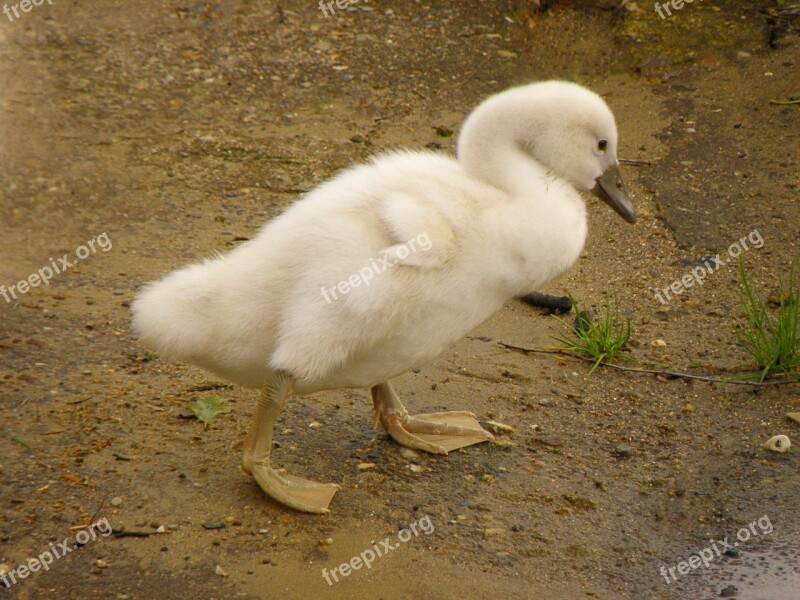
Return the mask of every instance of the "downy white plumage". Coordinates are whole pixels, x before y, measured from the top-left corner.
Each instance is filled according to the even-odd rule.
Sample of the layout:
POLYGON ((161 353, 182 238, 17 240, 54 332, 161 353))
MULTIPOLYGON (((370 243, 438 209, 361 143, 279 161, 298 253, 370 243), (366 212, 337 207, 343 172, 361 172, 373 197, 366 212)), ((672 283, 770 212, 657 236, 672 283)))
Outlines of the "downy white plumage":
POLYGON ((265 390, 246 445, 242 465, 271 497, 301 511, 324 512, 338 487, 278 474, 268 465, 273 424, 292 389, 299 394, 348 387, 371 387, 377 417, 399 443, 439 454, 491 438, 468 412, 409 416, 387 382, 390 378, 428 362, 515 297, 534 291, 566 271, 578 259, 587 235, 586 209, 578 190, 593 190, 631 223, 637 217, 618 172, 616 124, 610 110, 599 96, 576 84, 554 81, 513 88, 487 99, 466 119, 458 142, 457 159, 435 152, 391 152, 349 169, 310 192, 252 239, 223 257, 184 268, 146 287, 133 303, 133 325, 144 344, 169 358, 191 362, 235 383, 265 390), (411 251, 408 241, 426 239, 411 251))

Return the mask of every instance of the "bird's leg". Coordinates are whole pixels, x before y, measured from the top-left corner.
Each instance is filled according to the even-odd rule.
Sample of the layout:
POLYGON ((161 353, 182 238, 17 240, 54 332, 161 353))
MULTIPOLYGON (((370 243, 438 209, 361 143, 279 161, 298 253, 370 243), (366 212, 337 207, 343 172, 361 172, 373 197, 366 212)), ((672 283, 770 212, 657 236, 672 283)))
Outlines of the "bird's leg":
POLYGON ((274 427, 278 416, 285 406, 287 400, 293 389, 294 379, 287 373, 277 370, 269 378, 260 399, 255 417, 245 442, 242 460, 242 470, 254 476, 260 487, 270 496, 282 504, 300 511, 312 513, 329 513, 328 506, 335 493, 342 488, 334 483, 323 484, 287 475, 279 475, 270 465, 270 457, 274 427))
POLYGON ((436 454, 445 454, 453 450, 493 439, 493 435, 481 428, 474 413, 464 411, 432 413, 413 416, 409 414, 388 382, 370 388, 375 409, 375 427, 380 422, 395 441, 407 447, 436 454))

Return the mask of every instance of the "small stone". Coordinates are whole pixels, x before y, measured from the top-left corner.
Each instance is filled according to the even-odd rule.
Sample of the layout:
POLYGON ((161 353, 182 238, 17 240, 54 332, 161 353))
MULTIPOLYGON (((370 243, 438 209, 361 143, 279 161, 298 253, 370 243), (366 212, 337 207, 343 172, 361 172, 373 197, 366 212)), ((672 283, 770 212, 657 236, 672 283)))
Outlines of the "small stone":
POLYGON ((122 503, 122 498, 118 496, 116 496, 111 500, 111 504, 114 506, 120 506, 122 503))
POLYGON ((415 464, 410 464, 408 466, 411 472, 415 474, 420 474, 424 472, 426 469, 422 466, 415 464))
POLYGON ((108 562, 102 559, 97 559, 95 563, 95 566, 102 569, 106 568, 110 565, 109 564, 108 562))
POLYGON ((314 421, 307 426, 310 428, 318 428, 322 427, 322 424, 320 422, 314 421))
POLYGON ((0 577, 1 577, 9 573, 13 570, 14 570, 12 566, 10 564, 6 563, 0 563, 0 577))
POLYGON ((734 585, 730 585, 720 590, 720 597, 725 598, 730 598, 735 597, 738 593, 738 588, 734 585))
POLYGON ((509 425, 495 421, 487 421, 487 424, 493 433, 510 433, 514 431, 513 427, 509 425))
POLYGON ((364 471, 377 468, 377 464, 373 463, 364 462, 359 464, 358 465, 358 470, 363 471, 364 471))
POLYGON ((659 338, 651 342, 651 346, 655 347, 659 347, 662 348, 667 346, 666 342, 662 339, 659 338))
POLYGON ((544 445, 550 447, 560 447, 564 445, 566 441, 561 437, 556 435, 541 434, 535 435, 532 439, 533 441, 544 445))
POLYGON ((215 574, 225 578, 229 577, 229 573, 224 570, 220 565, 216 565, 215 570, 215 574))
POLYGON ((506 536, 506 530, 502 528, 486 528, 484 531, 484 537, 488 538, 495 537, 506 536))
POLYGON ((229 526, 236 526, 241 525, 241 519, 235 516, 229 516, 224 519, 225 523, 229 526))
POLYGON ((511 440, 506 438, 497 438, 493 440, 490 440, 493 446, 497 447, 503 450, 508 451, 513 450, 511 449, 516 448, 517 444, 511 440))
POLYGON ((474 483, 476 480, 475 476, 470 474, 466 475, 464 475, 463 478, 467 483, 474 483))
POLYGON ((167 533, 167 529, 166 526, 162 525, 161 525, 156 529, 156 533, 162 534, 167 533))
POLYGON ((399 452, 404 458, 411 459, 418 457, 419 453, 412 449, 405 447, 400 447, 399 452))
POLYGON ((319 545, 322 546, 328 546, 333 544, 333 538, 329 537, 322 539, 319 541, 319 545))
POLYGON ((790 412, 786 414, 787 418, 797 423, 800 423, 800 412, 790 412))
POLYGON ((492 475, 486 474, 485 474, 481 476, 481 481, 482 481, 489 484, 494 484, 496 481, 496 477, 492 475))
POLYGON ((523 526, 518 524, 516 524, 512 526, 511 529, 513 532, 519 532, 523 531, 523 526))
POLYGON ((548 407, 553 405, 553 401, 551 399, 547 398, 543 398, 537 401, 538 405, 545 407, 548 407))
POLYGON ((775 452, 784 453, 790 449, 791 445, 789 438, 785 435, 776 435, 769 439, 763 446, 764 449, 775 452))
POLYGON ((630 456, 635 452, 632 446, 625 444, 618 444, 614 449, 614 454, 619 457, 628 457, 630 456))

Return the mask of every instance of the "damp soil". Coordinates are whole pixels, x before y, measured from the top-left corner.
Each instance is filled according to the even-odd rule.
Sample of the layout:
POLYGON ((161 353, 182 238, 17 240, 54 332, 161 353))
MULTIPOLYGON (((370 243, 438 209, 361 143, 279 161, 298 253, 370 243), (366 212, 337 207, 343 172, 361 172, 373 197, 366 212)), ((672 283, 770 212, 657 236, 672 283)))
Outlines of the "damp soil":
POLYGON ((71 528, 99 520, 114 528, 12 586, 0 585, 3 598, 544 598, 718 598, 789 600, 800 584, 797 541, 798 453, 770 454, 760 448, 774 434, 800 438, 785 413, 800 410, 798 386, 754 388, 608 370, 556 355, 519 353, 498 344, 549 347, 564 328, 543 312, 516 300, 433 362, 394 381, 412 411, 466 410, 513 427, 493 444, 481 444, 441 457, 406 453, 374 427, 368 390, 328 392, 291 400, 276 429, 275 461, 295 474, 342 484, 327 516, 302 515, 275 504, 239 468, 240 446, 254 412, 258 392, 225 385, 194 367, 166 362, 138 344, 129 327, 129 304, 141 284, 185 264, 236 247, 307 191, 345 167, 386 149, 436 147, 451 154, 462 119, 483 98, 510 85, 549 78, 576 80, 603 95, 618 117, 622 157, 646 162, 622 166, 641 219, 632 227, 590 198, 590 236, 583 256, 567 276, 542 291, 575 296, 594 311, 613 295, 634 328, 629 357, 672 370, 724 376, 749 361, 738 340, 740 283, 731 244, 756 231, 764 242, 740 252, 753 280, 770 295, 798 255, 800 107, 782 102, 800 90, 800 47, 794 21, 776 19, 771 2, 694 2, 662 20, 647 2, 554 2, 542 13, 530 2, 361 2, 326 18, 314 2, 130 2, 58 0, 0 22, 0 280, 7 287, 105 232, 112 245, 10 303, 0 300, 0 563, 12 569, 80 532, 71 528), (731 552, 670 582, 660 573, 766 516, 770 524, 731 552), (654 294, 688 273, 699 258, 718 254, 726 263, 698 285, 662 303, 654 294), (330 585, 322 575, 389 537, 398 547, 330 585), (209 427, 190 417, 193 400, 215 393, 234 409, 209 427), (434 531, 410 537, 403 529, 428 517, 434 531))

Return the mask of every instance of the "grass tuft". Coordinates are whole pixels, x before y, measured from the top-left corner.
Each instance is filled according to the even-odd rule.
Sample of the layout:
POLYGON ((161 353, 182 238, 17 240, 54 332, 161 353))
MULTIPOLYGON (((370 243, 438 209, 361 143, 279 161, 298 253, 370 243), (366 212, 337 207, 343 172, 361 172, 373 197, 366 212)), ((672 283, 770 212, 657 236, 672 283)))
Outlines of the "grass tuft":
POLYGON ((758 377, 761 382, 771 373, 780 373, 790 377, 800 377, 800 338, 797 333, 800 323, 800 286, 796 286, 794 265, 790 272, 787 285, 779 278, 779 308, 776 316, 768 311, 767 304, 761 292, 752 287, 742 260, 739 260, 739 270, 744 290, 741 296, 742 307, 748 326, 739 331, 740 340, 745 349, 752 357, 758 371, 744 377, 753 378, 758 377))
POLYGON ((598 322, 594 322, 588 315, 588 312, 582 310, 578 302, 570 295, 570 301, 577 317, 574 325, 569 324, 559 317, 553 316, 568 328, 571 337, 560 336, 554 339, 564 344, 568 350, 589 358, 595 362, 589 373, 591 375, 603 361, 611 361, 623 351, 631 337, 631 324, 628 318, 625 324, 621 323, 618 302, 615 294, 613 303, 607 302, 598 322))

